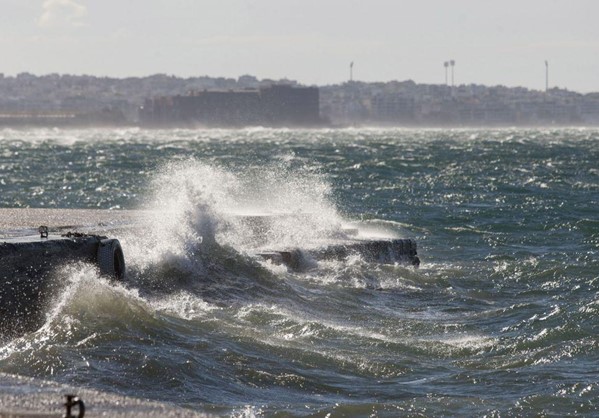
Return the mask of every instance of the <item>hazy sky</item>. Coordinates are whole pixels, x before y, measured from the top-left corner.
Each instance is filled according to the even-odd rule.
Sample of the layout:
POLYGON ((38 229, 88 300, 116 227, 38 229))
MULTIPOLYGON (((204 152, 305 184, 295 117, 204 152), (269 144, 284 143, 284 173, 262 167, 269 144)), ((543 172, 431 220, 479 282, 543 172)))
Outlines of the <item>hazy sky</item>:
POLYGON ((204 75, 234 77, 249 73, 260 78, 291 78, 306 84, 322 85, 343 82, 349 78, 349 62, 354 61, 354 79, 366 81, 411 80, 421 83, 444 83, 443 61, 455 59, 455 84, 470 83, 515 86, 543 89, 545 82, 545 60, 549 61, 550 85, 583 92, 599 91, 599 0, 227 0, 0 0, 0 71, 10 76, 25 71, 40 75, 49 73, 90 74, 104 76, 141 76, 160 73, 188 76, 204 75))

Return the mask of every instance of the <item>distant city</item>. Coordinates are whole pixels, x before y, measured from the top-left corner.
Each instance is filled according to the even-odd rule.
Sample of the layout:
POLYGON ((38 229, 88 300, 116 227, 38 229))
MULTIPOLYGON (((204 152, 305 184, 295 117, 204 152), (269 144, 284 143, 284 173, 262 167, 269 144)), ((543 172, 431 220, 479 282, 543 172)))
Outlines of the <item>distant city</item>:
POLYGON ((230 127, 251 126, 404 126, 408 127, 431 126, 467 127, 488 126, 599 126, 599 93, 582 94, 559 88, 547 88, 542 91, 518 87, 474 85, 418 84, 412 81, 364 82, 350 80, 341 84, 322 86, 303 86, 295 80, 261 80, 249 75, 233 78, 198 77, 184 78, 160 74, 146 77, 116 78, 53 74, 38 76, 28 73, 21 73, 15 76, 0 75, 0 126, 56 126, 60 127, 103 126, 185 127, 218 126, 230 127))

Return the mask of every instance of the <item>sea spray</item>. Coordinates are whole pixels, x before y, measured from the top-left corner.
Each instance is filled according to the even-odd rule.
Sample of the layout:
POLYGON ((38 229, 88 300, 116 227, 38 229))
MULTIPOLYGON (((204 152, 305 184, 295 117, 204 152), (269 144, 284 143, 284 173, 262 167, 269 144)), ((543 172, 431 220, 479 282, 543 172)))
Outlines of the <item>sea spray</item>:
POLYGON ((337 212, 330 200, 330 186, 320 175, 290 168, 280 164, 252 168, 242 173, 228 170, 192 159, 167 163, 159 169, 150 182, 150 192, 143 209, 144 217, 141 221, 142 228, 123 237, 123 244, 126 248, 130 267, 145 273, 158 263, 165 260, 182 265, 192 263, 195 270, 199 267, 198 260, 215 245, 227 246, 239 252, 253 253, 258 248, 285 248, 297 246, 308 246, 341 233, 341 226, 347 222, 337 212))
POLYGON ((187 160, 165 164, 151 180, 149 188, 151 192, 143 209, 143 217, 139 221, 139 227, 123 236, 123 244, 127 249, 127 256, 132 269, 142 275, 148 275, 159 266, 166 264, 176 265, 193 273, 202 273, 201 257, 196 256, 215 243, 215 236, 218 225, 222 220, 222 205, 227 207, 236 185, 236 179, 224 170, 201 164, 193 160, 187 160))

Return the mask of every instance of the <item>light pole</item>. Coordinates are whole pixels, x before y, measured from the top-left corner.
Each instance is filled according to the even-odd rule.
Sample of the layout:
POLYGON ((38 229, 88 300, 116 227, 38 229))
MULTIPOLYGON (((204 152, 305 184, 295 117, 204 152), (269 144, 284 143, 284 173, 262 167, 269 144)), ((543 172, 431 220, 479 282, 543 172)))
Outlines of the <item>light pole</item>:
POLYGON ((353 67, 354 63, 353 60, 350 64, 350 82, 353 81, 353 67))
POLYGON ((549 89, 549 61, 545 60, 545 92, 546 94, 549 89))
POLYGON ((451 75, 452 87, 454 87, 454 70, 455 62, 452 58, 452 60, 450 60, 451 70, 451 75))
POLYGON ((445 85, 448 85, 448 70, 449 62, 445 61, 444 63, 445 71, 445 85))

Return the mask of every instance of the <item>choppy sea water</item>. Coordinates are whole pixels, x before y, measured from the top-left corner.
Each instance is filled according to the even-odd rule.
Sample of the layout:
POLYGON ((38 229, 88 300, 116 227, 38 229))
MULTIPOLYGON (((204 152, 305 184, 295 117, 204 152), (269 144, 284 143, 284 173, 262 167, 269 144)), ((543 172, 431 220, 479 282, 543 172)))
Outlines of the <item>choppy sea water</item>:
POLYGON ((128 130, 0 130, 0 207, 151 209, 156 215, 145 220, 144 229, 118 232, 128 263, 129 279, 120 285, 99 278, 93 265, 69 265, 59 271, 67 285, 48 308, 42 328, 17 337, 0 339, 0 372, 13 373, 165 402, 201 411, 234 416, 402 416, 458 415, 463 416, 597 416, 599 408, 599 129, 414 130, 388 129, 308 130, 128 130), (298 271, 259 260, 251 253, 256 247, 305 246, 347 225, 374 236, 415 238, 422 263, 420 269, 399 265, 381 265, 360 259, 314 263, 298 271), (238 219, 248 215, 276 214, 260 238, 238 219))

